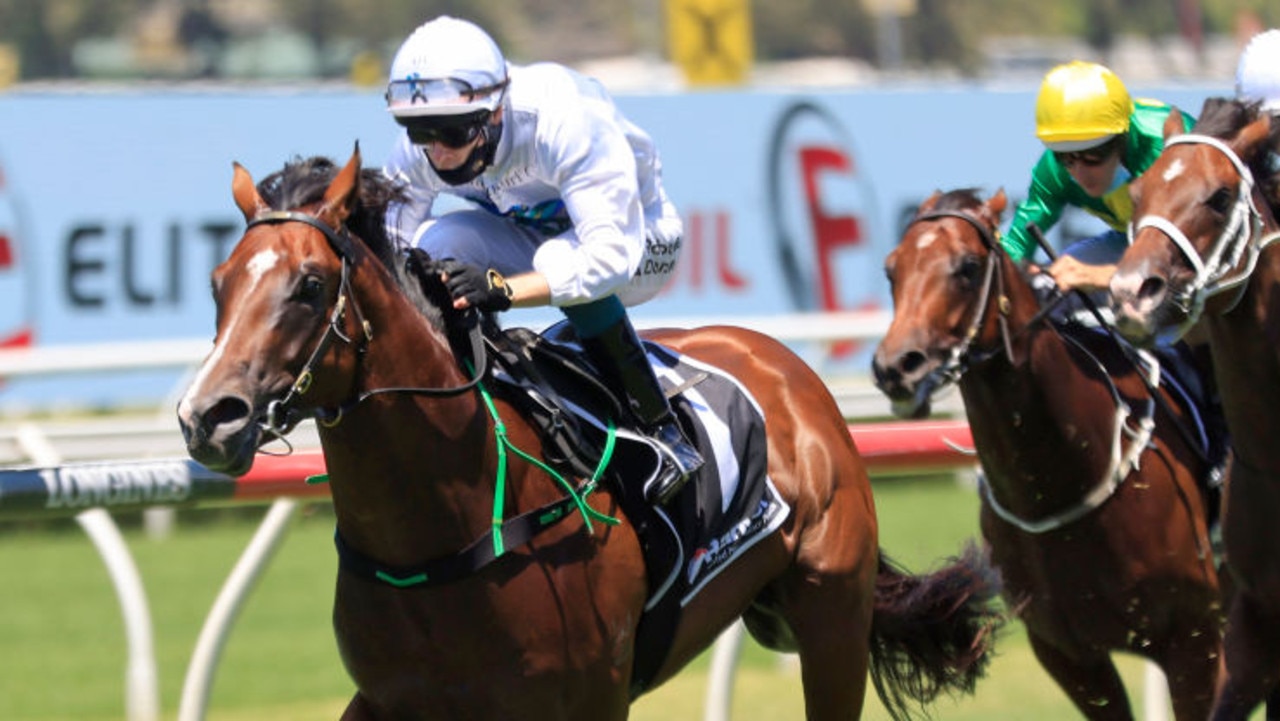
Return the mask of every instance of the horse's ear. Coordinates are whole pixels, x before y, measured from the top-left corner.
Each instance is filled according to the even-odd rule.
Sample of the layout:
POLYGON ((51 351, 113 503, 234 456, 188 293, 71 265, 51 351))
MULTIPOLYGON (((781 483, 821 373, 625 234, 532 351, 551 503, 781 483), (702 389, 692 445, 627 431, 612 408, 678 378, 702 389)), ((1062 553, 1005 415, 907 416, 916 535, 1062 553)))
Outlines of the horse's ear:
POLYGON ((1171 109, 1167 117, 1163 126, 1163 134, 1165 141, 1172 137, 1186 132, 1182 114, 1177 106, 1171 106, 1171 109))
POLYGON ((252 221, 260 213, 269 209, 267 203, 262 199, 250 174, 244 167, 237 162, 233 162, 233 179, 232 188, 234 200, 247 221, 252 221))
POLYGON ((322 203, 317 216, 334 229, 341 227, 355 207, 358 196, 359 177, 362 167, 361 155, 357 141, 352 156, 344 167, 331 182, 324 195, 322 203))
POLYGON ((1007 207, 1007 196, 1002 186, 986 201, 985 206, 995 219, 998 221, 1007 207))
POLYGON ((935 190, 931 195, 922 202, 917 210, 917 215, 923 214, 932 210, 942 195, 941 190, 935 190))
POLYGON ((1233 148, 1241 158, 1252 158, 1258 150, 1266 148, 1270 143, 1271 138, 1272 120, 1270 114, 1266 112, 1260 112, 1258 118, 1241 129, 1231 144, 1233 148))

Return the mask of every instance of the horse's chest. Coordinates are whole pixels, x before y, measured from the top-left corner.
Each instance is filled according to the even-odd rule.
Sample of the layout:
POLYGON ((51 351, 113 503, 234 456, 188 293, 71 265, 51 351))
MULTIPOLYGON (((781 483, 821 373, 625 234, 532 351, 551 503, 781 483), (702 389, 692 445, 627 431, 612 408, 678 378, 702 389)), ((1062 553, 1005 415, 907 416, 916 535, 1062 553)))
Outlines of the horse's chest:
POLYGON ((457 702, 466 704, 464 717, 489 718, 523 717, 504 707, 518 698, 520 703, 561 704, 561 697, 590 686, 608 686, 610 677, 624 690, 623 671, 630 656, 632 627, 623 620, 593 616, 590 605, 563 602, 566 595, 550 593, 544 584, 538 589, 523 588, 526 584, 508 579, 505 584, 469 582, 429 589, 399 589, 376 587, 363 581, 340 580, 334 611, 335 633, 345 666, 363 694, 417 708, 418 703, 435 714, 457 702), (492 705, 486 713, 477 715, 477 697, 492 705), (558 690, 555 697, 542 698, 549 688, 558 690), (603 629, 615 628, 612 644, 603 629))

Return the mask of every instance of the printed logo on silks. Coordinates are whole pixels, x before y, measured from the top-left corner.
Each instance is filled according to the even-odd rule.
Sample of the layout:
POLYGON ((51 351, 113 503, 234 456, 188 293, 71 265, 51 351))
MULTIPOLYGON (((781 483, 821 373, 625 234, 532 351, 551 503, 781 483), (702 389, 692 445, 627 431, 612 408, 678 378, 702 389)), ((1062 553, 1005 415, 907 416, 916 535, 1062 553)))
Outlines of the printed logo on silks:
POLYGON ((25 347, 32 344, 33 338, 29 304, 30 290, 21 245, 22 231, 19 207, 5 172, 4 166, 0 163, 0 348, 25 347))
MULTIPOLYGON (((829 311, 879 308, 883 305, 884 285, 880 271, 887 250, 872 242, 877 232, 876 201, 870 181, 857 163, 852 140, 843 124, 827 110, 813 102, 799 102, 787 108, 776 123, 769 152, 768 203, 778 262, 794 308, 798 311, 829 311)), ((832 350, 836 356, 847 356, 857 349, 855 344, 845 342, 832 350)))

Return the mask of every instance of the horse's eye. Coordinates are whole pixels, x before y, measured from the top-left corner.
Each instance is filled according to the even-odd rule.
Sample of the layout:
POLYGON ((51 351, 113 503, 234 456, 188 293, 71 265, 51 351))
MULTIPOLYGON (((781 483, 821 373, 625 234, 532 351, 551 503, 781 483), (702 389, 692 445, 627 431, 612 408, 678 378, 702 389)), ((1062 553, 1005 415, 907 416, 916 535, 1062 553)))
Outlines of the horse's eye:
POLYGON ((1219 214, 1226 214, 1234 202, 1234 193, 1230 188, 1223 187, 1216 190, 1206 203, 1211 210, 1219 214))
POLYGON ((314 302, 319 300, 323 297, 324 285, 323 279, 315 275, 308 275, 303 278, 298 290, 298 299, 305 302, 314 302))
POLYGON ((979 279, 982 269, 982 264, 978 256, 970 254, 963 257, 956 268, 955 275, 959 281, 969 286, 975 286, 979 279))

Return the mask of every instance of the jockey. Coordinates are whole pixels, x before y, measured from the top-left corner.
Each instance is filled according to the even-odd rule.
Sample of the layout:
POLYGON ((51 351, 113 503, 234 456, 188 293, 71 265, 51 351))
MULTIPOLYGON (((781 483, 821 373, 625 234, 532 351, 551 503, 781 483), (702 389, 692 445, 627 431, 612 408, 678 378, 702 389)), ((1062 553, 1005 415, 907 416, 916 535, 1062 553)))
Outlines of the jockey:
MULTIPOLYGON (((1024 228, 1032 222, 1045 231, 1058 221, 1065 206, 1077 206, 1104 221, 1111 228, 1102 234, 1072 243, 1048 269, 1060 289, 1107 290, 1115 264, 1127 246, 1126 230, 1133 211, 1127 184, 1149 167, 1163 150, 1163 127, 1172 107, 1154 100, 1132 100, 1122 81, 1109 69, 1093 62, 1075 61, 1054 67, 1044 78, 1035 104, 1036 134, 1046 148, 1034 167, 1026 199, 1016 209, 1008 232, 1002 236, 1002 245, 1015 261, 1025 261, 1035 254, 1036 242, 1024 228)), ((1184 130, 1189 130, 1195 118, 1183 112, 1184 130)))
POLYGON ((458 310, 473 307, 488 312, 550 304, 563 312, 607 382, 623 392, 640 427, 653 437, 664 458, 659 479, 647 489, 651 503, 665 503, 704 462, 681 430, 625 309, 653 298, 673 273, 682 247, 683 222, 663 189, 659 155, 651 137, 624 117, 599 83, 559 64, 508 65, 494 40, 476 24, 443 15, 420 26, 404 41, 393 59, 386 96, 388 110, 401 129, 383 171, 406 188, 408 200, 387 208, 387 230, 404 245, 415 245, 445 262, 443 275, 458 310), (433 202, 443 193, 471 201, 468 207, 434 215, 433 202))

